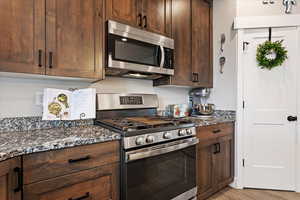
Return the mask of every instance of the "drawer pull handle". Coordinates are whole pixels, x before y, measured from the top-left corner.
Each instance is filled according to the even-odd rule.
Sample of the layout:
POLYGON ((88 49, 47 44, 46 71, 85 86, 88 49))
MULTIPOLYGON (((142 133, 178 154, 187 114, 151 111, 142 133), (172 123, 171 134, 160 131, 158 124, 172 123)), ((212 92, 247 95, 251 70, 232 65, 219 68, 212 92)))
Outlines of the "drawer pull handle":
POLYGON ((38 50, 38 66, 41 67, 42 67, 42 52, 43 54, 42 50, 38 50))
POLYGON ((74 163, 88 160, 92 157, 88 156, 85 156, 87 157, 84 157, 76 159, 69 159, 68 163, 69 162, 70 163, 74 163))
POLYGON ((20 167, 16 167, 15 169, 14 167, 14 171, 17 175, 18 182, 17 186, 14 190, 15 193, 20 192, 22 189, 22 184, 23 180, 22 177, 22 172, 20 167))
POLYGON ((214 154, 217 154, 221 152, 221 148, 220 143, 216 143, 218 144, 214 144, 214 148, 215 148, 214 154))
POLYGON ((76 198, 72 199, 74 198, 70 198, 67 200, 82 200, 90 197, 90 193, 88 191, 84 196, 76 198))
POLYGON ((220 133, 222 131, 219 129, 211 131, 215 134, 220 133))

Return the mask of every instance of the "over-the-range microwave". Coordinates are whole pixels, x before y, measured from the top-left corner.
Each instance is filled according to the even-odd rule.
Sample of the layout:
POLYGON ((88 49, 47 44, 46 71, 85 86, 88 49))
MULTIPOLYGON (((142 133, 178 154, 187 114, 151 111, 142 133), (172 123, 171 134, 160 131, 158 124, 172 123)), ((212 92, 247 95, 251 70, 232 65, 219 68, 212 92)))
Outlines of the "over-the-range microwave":
POLYGON ((106 59, 106 75, 134 78, 155 79, 165 75, 174 75, 174 40, 165 36, 143 30, 113 21, 108 21, 107 24, 106 59))

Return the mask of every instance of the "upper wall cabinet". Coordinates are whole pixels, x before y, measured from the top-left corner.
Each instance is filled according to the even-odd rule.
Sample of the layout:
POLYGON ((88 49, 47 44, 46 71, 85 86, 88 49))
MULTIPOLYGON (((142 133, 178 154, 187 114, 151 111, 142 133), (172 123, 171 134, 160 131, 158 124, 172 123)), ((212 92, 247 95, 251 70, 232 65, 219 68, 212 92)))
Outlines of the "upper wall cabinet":
POLYGON ((43 52, 45 49, 45 17, 44 13, 45 9, 45 1, 37 0, 0 0, 0 25, 1 29, 0 34, 0 71, 28 73, 41 74, 45 74, 45 68, 42 67, 45 59, 43 52))
POLYGON ((46 71, 48 75, 64 76, 90 78, 99 78, 99 75, 102 74, 102 44, 103 40, 102 15, 102 1, 98 0, 46 0, 47 5, 46 6, 47 10, 46 15, 46 28, 47 32, 46 34, 47 48, 46 55, 47 59, 46 64, 46 71))
POLYGON ((171 32, 171 0, 121 0, 123 1, 117 0, 106 0, 106 7, 107 19, 115 20, 126 24, 147 30, 153 32, 161 34, 170 36, 171 32))
POLYGON ((129 25, 136 26, 138 23, 138 18, 140 18, 140 21, 142 16, 138 16, 139 14, 140 4, 141 0, 121 0, 123 1, 117 0, 106 0, 106 12, 108 19, 110 19, 118 21, 129 25))
POLYGON ((171 77, 165 77, 154 81, 154 86, 165 85, 173 85, 193 87, 212 87, 213 85, 212 47, 212 4, 205 0, 172 0, 172 35, 175 40, 175 75, 171 77))
POLYGON ((213 49, 212 24, 213 26, 212 17, 212 13, 213 11, 211 7, 213 5, 204 0, 192 0, 192 65, 193 69, 192 70, 195 76, 194 81, 194 85, 201 87, 213 87, 213 49))
POLYGON ((103 21, 103 6, 101 0, 5 0, 1 0, 0 5, 0 25, 4 31, 0 30, 0 71, 39 74, 44 74, 52 76, 59 76, 85 78, 98 79, 102 79, 103 75, 102 69, 103 63, 103 30, 104 26, 103 21))

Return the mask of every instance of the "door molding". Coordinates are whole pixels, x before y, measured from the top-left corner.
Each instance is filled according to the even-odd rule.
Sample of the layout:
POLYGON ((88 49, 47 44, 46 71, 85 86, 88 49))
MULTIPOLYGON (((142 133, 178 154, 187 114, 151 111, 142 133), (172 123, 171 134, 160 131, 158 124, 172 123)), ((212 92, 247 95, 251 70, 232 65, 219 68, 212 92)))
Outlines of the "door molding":
POLYGON ((247 29, 256 28, 277 27, 295 27, 300 26, 300 15, 287 15, 279 16, 281 15, 277 15, 275 16, 261 16, 241 17, 236 17, 234 21, 234 29, 247 29))
MULTIPOLYGON (((245 30, 252 28, 264 28, 269 26, 259 26, 260 23, 257 17, 252 17, 251 21, 257 20, 257 25, 251 24, 245 25, 246 21, 241 21, 233 27, 237 28, 236 41, 236 59, 237 69, 236 73, 237 77, 237 96, 236 119, 236 137, 236 153, 235 176, 235 180, 231 187, 239 189, 244 189, 244 174, 243 159, 245 154, 244 147, 245 142, 244 127, 244 111, 243 107, 244 93, 244 78, 243 55, 243 44, 245 37, 245 30)), ((300 131, 300 124, 298 121, 297 125, 297 129, 296 160, 296 169, 300 168, 300 131)), ((297 100, 298 116, 300 116, 300 79, 296 80, 297 84, 297 100)), ((291 26, 297 28, 297 45, 298 43, 297 52, 300 52, 300 20, 297 25, 291 26)), ((300 172, 296 170, 296 192, 300 192, 300 172)), ((282 20, 275 25, 277 23, 270 23, 275 26, 272 27, 290 27, 293 22, 289 22, 284 26, 280 26, 284 20, 282 20)), ((263 22, 268 24, 268 17, 266 17, 263 22)), ((274 20, 278 19, 278 17, 272 17, 269 19, 274 20)), ((300 68, 297 68, 297 72, 300 76, 300 68)), ((299 17, 300 19, 300 15, 294 15, 293 17, 299 17)), ((288 17, 287 18, 283 17, 286 19, 293 19, 288 17)), ((298 61, 298 65, 300 65, 300 61, 298 61)), ((247 19, 251 19, 248 16, 247 19)))

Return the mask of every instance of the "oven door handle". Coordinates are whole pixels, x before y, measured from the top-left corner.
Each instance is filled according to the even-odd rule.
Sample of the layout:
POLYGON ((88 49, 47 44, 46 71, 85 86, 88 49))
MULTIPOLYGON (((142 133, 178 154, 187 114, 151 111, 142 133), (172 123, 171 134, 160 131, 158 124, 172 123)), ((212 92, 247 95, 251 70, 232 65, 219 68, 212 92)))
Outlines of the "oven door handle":
POLYGON ((164 47, 162 46, 160 46, 161 53, 161 57, 160 68, 163 68, 164 67, 165 59, 165 54, 164 47))
POLYGON ((195 145, 198 143, 199 143, 199 139, 196 138, 192 138, 191 140, 179 144, 167 146, 168 147, 159 148, 147 151, 140 152, 126 153, 126 162, 143 159, 149 157, 151 157, 159 155, 168 153, 182 149, 195 145))

